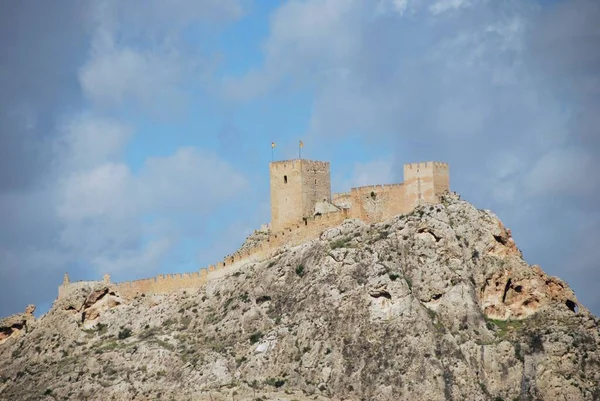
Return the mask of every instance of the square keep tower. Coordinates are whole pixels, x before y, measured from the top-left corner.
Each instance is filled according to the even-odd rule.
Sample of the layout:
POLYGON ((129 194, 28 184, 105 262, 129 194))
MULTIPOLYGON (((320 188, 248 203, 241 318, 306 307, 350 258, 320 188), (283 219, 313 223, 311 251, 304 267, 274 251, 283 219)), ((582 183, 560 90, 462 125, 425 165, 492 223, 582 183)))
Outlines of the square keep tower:
POLYGON ((313 216, 316 203, 324 201, 331 202, 330 162, 313 161, 302 159, 294 160, 280 161, 270 163, 271 229, 275 232, 300 221, 305 217, 313 216))
POLYGON ((404 164, 405 203, 410 211, 419 204, 424 203, 435 203, 439 202, 439 195, 449 190, 449 168, 447 163, 437 162, 426 162, 422 163, 404 164))

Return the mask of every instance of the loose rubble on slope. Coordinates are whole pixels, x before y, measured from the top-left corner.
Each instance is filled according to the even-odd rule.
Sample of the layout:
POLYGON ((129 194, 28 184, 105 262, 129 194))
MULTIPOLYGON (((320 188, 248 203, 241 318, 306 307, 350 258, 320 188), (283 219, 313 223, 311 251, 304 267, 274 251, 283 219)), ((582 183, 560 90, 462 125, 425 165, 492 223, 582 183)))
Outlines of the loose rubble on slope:
POLYGON ((110 286, 100 284, 90 292, 82 290, 54 304, 49 313, 0 345, 0 400, 17 400, 327 400, 600 400, 600 322, 581 304, 566 283, 525 262, 510 233, 492 212, 479 210, 450 193, 441 204, 418 207, 413 213, 370 226, 353 219, 326 231, 319 238, 299 246, 282 248, 272 259, 249 265, 232 275, 213 280, 197 292, 181 291, 164 296, 141 296, 127 303, 110 286))

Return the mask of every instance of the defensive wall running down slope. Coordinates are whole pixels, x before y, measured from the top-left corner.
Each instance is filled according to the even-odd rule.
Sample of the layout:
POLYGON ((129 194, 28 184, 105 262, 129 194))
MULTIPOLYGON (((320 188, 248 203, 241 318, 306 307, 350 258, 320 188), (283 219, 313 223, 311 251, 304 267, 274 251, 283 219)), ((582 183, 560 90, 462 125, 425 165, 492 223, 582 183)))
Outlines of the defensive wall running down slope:
MULTIPOLYGON (((437 203, 440 195, 449 190, 449 174, 447 164, 435 162, 408 164, 404 166, 405 183, 385 185, 376 185, 353 188, 347 193, 330 194, 329 163, 301 160, 271 163, 271 191, 272 213, 271 231, 267 239, 252 247, 243 249, 225 257, 222 261, 190 273, 166 274, 150 278, 111 284, 122 297, 131 298, 141 294, 166 294, 177 290, 199 288, 212 279, 233 273, 243 265, 264 260, 272 255, 283 245, 295 246, 316 238, 325 230, 338 225, 348 218, 356 218, 368 223, 379 222, 400 214, 410 213, 419 203, 437 203), (322 209, 322 203, 327 203, 329 212, 324 213, 312 211, 322 209), (287 213, 288 208, 296 211, 287 213)), ((63 282, 59 288, 58 295, 59 299, 80 288, 91 288, 99 281, 87 281, 71 282, 66 273, 63 282)), ((104 282, 110 285, 110 276, 104 275, 104 282)))

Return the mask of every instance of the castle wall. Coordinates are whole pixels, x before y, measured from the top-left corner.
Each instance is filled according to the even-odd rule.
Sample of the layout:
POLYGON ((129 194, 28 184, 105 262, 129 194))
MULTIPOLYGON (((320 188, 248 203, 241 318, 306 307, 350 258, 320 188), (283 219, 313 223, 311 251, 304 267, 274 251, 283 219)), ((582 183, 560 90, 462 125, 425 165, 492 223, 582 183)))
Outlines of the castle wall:
POLYGON ((357 218, 369 223, 381 221, 407 211, 405 200, 404 184, 391 184, 389 185, 378 185, 352 188, 350 193, 349 200, 351 206, 349 215, 353 218, 357 218))
MULTIPOLYGON (((120 295, 126 298, 131 298, 141 294, 165 294, 182 289, 194 289, 202 287, 207 281, 230 274, 249 263, 262 261, 273 255, 282 245, 295 246, 316 238, 324 231, 341 223, 348 218, 356 218, 368 223, 378 222, 400 214, 408 213, 421 202, 432 203, 439 203, 439 195, 449 190, 449 170, 447 164, 435 162, 409 164, 404 166, 405 183, 369 186, 354 188, 349 192, 330 195, 329 164, 304 160, 270 163, 272 210, 271 234, 268 239, 251 248, 227 256, 221 261, 197 272, 161 275, 156 277, 114 284, 120 295), (317 204, 322 204, 323 214, 312 216, 317 204), (334 211, 334 207, 329 202, 342 209, 334 211)), ((65 297, 78 288, 91 288, 99 282, 91 281, 70 283, 66 274, 64 284, 59 287, 59 298, 65 297)), ((106 274, 104 281, 108 284, 110 280, 106 274)))
POLYGON ((267 254, 276 250, 284 244, 294 245, 298 245, 312 239, 316 238, 325 230, 341 223, 350 217, 348 210, 340 210, 342 211, 333 212, 306 218, 301 221, 278 232, 272 234, 268 241, 268 247, 267 254))
POLYGON ((331 202, 338 207, 346 209, 350 209, 352 206, 351 192, 346 192, 344 193, 336 193, 332 195, 332 200, 331 202))
MULTIPOLYGON (((150 278, 112 284, 120 296, 129 299, 142 294, 166 294, 183 289, 198 289, 211 280, 231 274, 246 264, 264 260, 271 256, 283 245, 295 246, 317 237, 325 230, 342 222, 349 217, 348 211, 344 210, 307 218, 278 232, 273 233, 268 240, 252 248, 229 255, 216 264, 192 273, 166 274, 150 278)), ((59 287, 59 298, 65 297, 77 288, 91 288, 100 281, 70 283, 59 287)))
POLYGON ((131 298, 141 293, 148 294, 158 294, 169 293, 181 289, 190 289, 199 288, 207 282, 207 270, 202 270, 197 272, 159 275, 155 277, 151 278, 125 282, 115 284, 116 289, 120 295, 126 298, 131 298))

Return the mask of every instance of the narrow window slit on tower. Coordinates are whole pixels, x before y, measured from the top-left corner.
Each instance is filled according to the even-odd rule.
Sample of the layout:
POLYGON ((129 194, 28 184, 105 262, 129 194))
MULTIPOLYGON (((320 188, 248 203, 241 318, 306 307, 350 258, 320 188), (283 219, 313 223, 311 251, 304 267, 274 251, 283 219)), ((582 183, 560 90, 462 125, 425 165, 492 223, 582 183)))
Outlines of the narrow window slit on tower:
POLYGON ((286 185, 288 181, 287 176, 288 175, 284 175, 284 182, 286 185))

